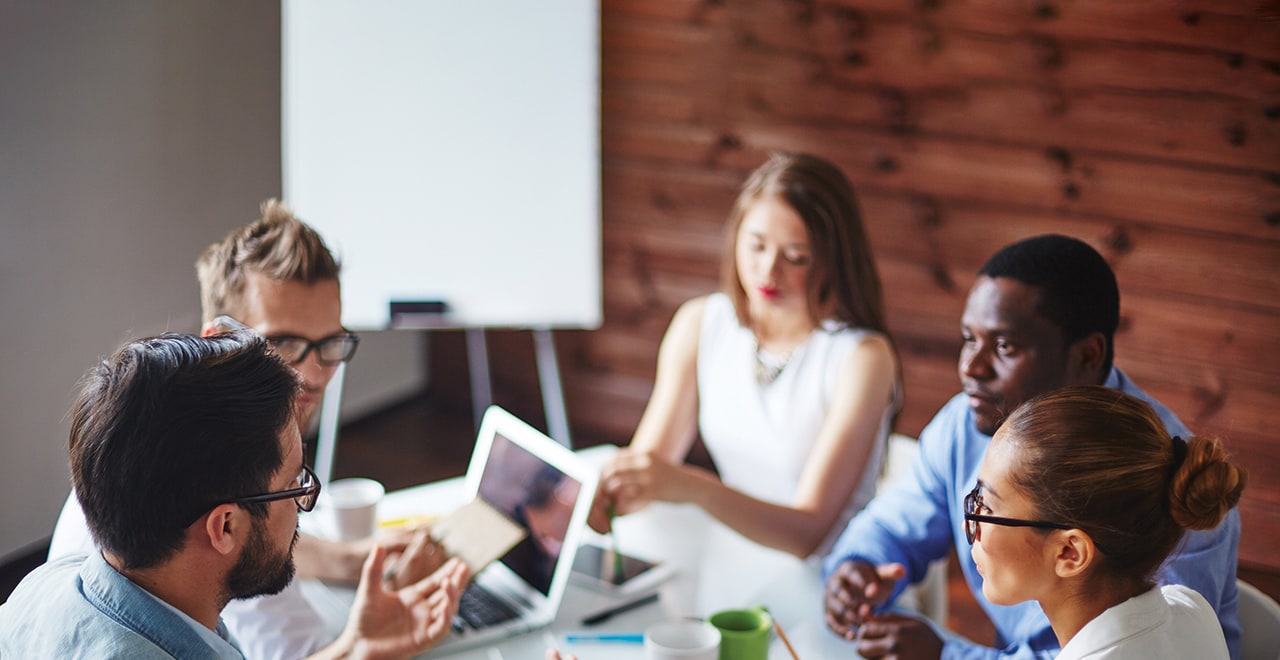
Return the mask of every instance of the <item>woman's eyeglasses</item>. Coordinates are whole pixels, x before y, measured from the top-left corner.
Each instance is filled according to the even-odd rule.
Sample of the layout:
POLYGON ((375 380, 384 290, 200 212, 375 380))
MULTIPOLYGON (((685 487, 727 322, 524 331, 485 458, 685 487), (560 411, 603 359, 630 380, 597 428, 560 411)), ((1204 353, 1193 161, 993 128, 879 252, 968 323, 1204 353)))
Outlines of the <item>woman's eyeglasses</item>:
POLYGON ((973 544, 978 534, 979 523, 987 523, 1004 526, 1017 527, 1028 527, 1048 529, 1072 529, 1074 526, 1044 521, 1032 521, 1017 519, 984 515, 979 513, 984 507, 981 490, 983 484, 979 482, 975 487, 965 498, 963 503, 964 507, 965 532, 969 545, 973 544))

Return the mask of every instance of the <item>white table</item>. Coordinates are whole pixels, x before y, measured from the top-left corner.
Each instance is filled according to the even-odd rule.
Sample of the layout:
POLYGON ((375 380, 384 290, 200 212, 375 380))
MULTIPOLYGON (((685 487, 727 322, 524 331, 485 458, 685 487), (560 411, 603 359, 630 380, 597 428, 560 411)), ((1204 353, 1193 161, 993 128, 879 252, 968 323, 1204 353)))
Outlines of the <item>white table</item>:
MULTIPOLYGON (((615 520, 615 532, 621 551, 660 560, 677 567, 677 575, 659 587, 660 601, 617 616, 597 626, 585 627, 579 623, 586 616, 635 597, 616 597, 570 583, 555 622, 548 628, 509 638, 493 646, 469 649, 447 655, 451 658, 539 659, 549 645, 577 655, 581 660, 642 658, 643 652, 640 644, 607 644, 565 643, 565 633, 642 632, 649 624, 668 617, 688 616, 705 617, 718 610, 765 605, 779 622, 801 659, 858 657, 852 645, 829 632, 822 619, 822 581, 817 560, 801 561, 790 555, 759 546, 738 535, 695 506, 657 503, 640 512, 615 520)), ((389 493, 379 506, 379 519, 388 520, 448 512, 465 503, 461 477, 389 493)), ((580 456, 601 466, 616 449, 606 446, 579 451, 580 456)), ((320 601, 336 598, 332 588, 313 583, 304 585, 308 597, 320 601)), ((787 660, 791 657, 782 642, 774 635, 769 658, 787 660)), ((314 528, 324 513, 304 521, 304 528, 314 528)), ((336 636, 342 627, 343 619, 336 617, 330 624, 336 636)), ((600 536, 588 530, 588 539, 607 544, 600 536)), ((333 610, 333 601, 318 608, 333 610)), ((349 603, 351 595, 336 595, 349 603)))

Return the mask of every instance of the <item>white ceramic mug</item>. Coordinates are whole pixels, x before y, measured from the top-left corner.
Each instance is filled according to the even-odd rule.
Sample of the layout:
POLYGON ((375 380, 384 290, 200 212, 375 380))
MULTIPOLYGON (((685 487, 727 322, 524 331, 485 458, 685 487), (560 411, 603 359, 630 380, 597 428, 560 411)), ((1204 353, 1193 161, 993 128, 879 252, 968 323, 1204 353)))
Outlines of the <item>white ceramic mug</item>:
POLYGON ((717 660, 721 638, 719 630, 707 622, 697 619, 685 618, 664 620, 649 626, 644 633, 644 641, 645 659, 650 660, 717 660))
POLYGON ((363 478, 347 478, 333 481, 322 490, 322 496, 331 511, 334 535, 337 539, 346 541, 365 538, 373 534, 376 528, 376 506, 385 493, 383 485, 375 480, 363 478))

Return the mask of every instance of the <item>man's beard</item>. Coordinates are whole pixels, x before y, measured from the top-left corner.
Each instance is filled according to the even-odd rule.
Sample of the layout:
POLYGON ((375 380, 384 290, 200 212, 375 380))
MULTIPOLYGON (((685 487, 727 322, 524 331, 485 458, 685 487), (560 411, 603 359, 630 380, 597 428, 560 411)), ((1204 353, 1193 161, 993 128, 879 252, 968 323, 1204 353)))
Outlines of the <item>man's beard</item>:
POLYGON ((254 519, 249 538, 236 563, 227 574, 225 589, 232 600, 279 593, 290 583, 295 573, 293 557, 293 547, 298 538, 296 529, 287 551, 281 552, 272 547, 267 537, 265 519, 254 519))

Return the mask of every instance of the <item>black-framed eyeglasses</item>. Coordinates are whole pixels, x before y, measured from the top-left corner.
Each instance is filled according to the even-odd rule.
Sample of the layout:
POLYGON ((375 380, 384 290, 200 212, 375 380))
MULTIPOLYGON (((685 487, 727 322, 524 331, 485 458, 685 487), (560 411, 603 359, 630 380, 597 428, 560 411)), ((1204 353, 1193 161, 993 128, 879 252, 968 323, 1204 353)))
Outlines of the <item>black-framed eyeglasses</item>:
POLYGON ((314 509, 321 489, 321 485, 313 471, 304 464, 296 480, 299 486, 295 488, 255 495, 232 498, 215 503, 211 506, 232 503, 262 503, 293 498, 300 512, 308 512, 314 509))
MULTIPOLYGON (((352 360, 359 345, 359 337, 353 333, 343 332, 313 342, 305 338, 292 335, 276 335, 265 337, 271 349, 287 364, 292 366, 301 363, 311 351, 315 350, 319 364, 326 366, 334 366, 352 360)), ((257 333, 253 329, 229 315, 220 315, 213 320, 214 326, 223 331, 257 333)))
POLYGON ((359 336, 348 332, 324 338, 314 342, 302 337, 287 335, 278 335, 266 337, 270 347, 284 362, 290 365, 300 364, 314 349, 319 364, 326 366, 334 366, 352 360, 359 345, 359 336))
POLYGON ((1074 526, 1044 521, 1033 521, 984 515, 978 512, 984 507, 981 492, 982 485, 980 481, 965 498, 963 504, 964 508, 965 532, 969 545, 973 544, 978 533, 979 523, 987 523, 1004 526, 1015 527, 1029 527, 1047 529, 1072 529, 1074 526))
POLYGON ((298 487, 274 492, 231 498, 211 503, 202 508, 202 512, 197 514, 192 518, 192 522, 199 519, 201 515, 211 509, 224 504, 263 503, 293 498, 299 512, 311 512, 316 505, 321 489, 321 484, 312 470, 304 464, 295 480, 299 485, 298 487))

